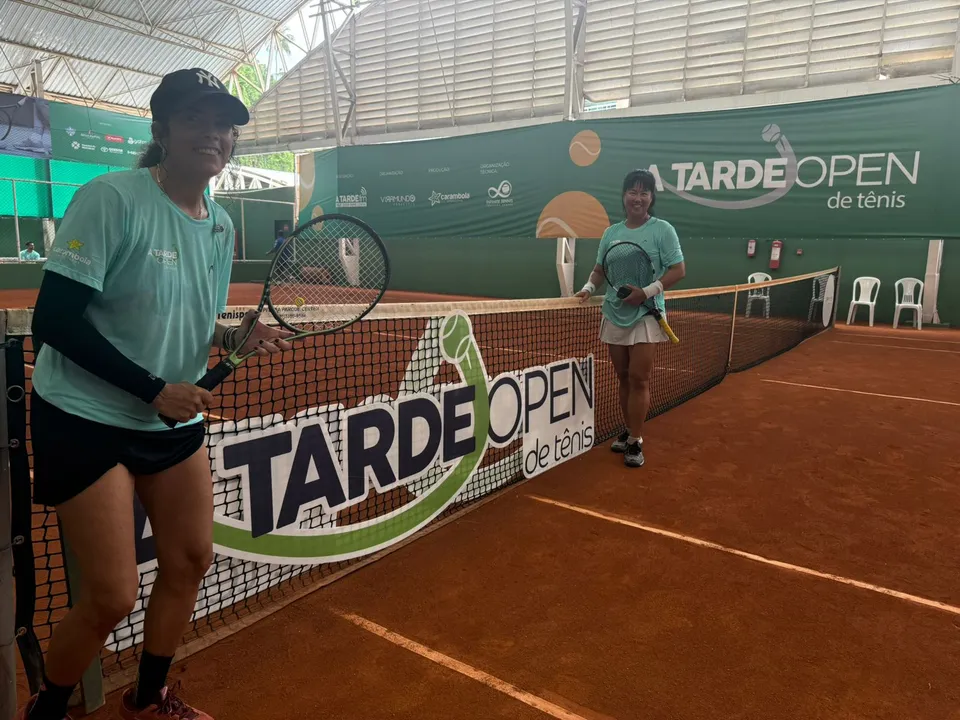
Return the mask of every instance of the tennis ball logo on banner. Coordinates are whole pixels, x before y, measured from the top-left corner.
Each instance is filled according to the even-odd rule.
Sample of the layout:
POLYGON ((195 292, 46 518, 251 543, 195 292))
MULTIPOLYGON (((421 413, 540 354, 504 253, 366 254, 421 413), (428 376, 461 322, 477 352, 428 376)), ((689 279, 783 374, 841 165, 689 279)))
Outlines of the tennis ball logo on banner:
POLYGON ((239 477, 241 516, 214 515, 214 540, 217 553, 254 561, 285 564, 309 564, 355 558, 383 549, 419 531, 475 483, 489 493, 493 477, 509 477, 495 466, 480 467, 487 448, 520 445, 506 461, 512 462, 519 453, 525 477, 534 476, 591 448, 594 440, 594 367, 592 355, 583 360, 564 359, 489 378, 468 315, 458 311, 446 317, 431 320, 412 357, 398 397, 377 396, 349 409, 340 405, 315 408, 285 422, 223 438, 213 450, 217 482, 239 477), (374 495, 398 492, 409 501, 386 514, 363 517, 362 523, 339 525, 336 521, 346 512, 365 508, 374 495), (451 383, 434 384, 443 362, 454 366, 459 380, 451 383), (319 514, 326 519, 320 527, 302 527, 319 514))
MULTIPOLYGON (((559 194, 549 201, 541 212, 536 225, 535 234, 537 238, 569 237, 578 238, 600 238, 610 224, 609 217, 601 202, 588 192, 578 191, 568 191, 559 194)), ((568 151, 571 162, 578 167, 588 167, 594 164, 600 156, 602 148, 601 140, 597 133, 591 130, 584 130, 579 132, 571 139, 568 151)))

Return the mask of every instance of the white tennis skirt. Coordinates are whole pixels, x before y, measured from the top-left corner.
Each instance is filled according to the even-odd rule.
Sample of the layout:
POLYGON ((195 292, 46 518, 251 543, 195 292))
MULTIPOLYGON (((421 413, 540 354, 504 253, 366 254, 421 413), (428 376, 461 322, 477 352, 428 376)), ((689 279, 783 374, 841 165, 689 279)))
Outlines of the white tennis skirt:
POLYGON ((653 315, 647 314, 631 327, 624 328, 613 324, 604 317, 601 318, 600 335, 600 340, 606 344, 624 346, 630 346, 642 343, 655 343, 666 342, 670 340, 653 315))

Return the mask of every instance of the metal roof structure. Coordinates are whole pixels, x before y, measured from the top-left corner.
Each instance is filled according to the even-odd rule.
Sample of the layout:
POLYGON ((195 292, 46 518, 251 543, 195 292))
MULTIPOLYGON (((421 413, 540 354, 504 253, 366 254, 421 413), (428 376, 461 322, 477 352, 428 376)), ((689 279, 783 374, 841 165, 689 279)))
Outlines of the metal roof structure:
POLYGON ((241 151, 303 150, 340 144, 358 144, 487 131, 500 127, 577 117, 593 103, 618 102, 617 114, 641 114, 665 108, 706 109, 755 102, 781 102, 938 83, 937 72, 958 75, 960 0, 380 0, 349 16, 329 37, 262 97, 241 140, 241 151))
MULTIPOLYGON (((36 96, 40 89, 47 98, 147 115, 150 95, 166 72, 187 67, 202 67, 222 78, 236 95, 244 82, 262 92, 268 85, 270 76, 286 72, 285 55, 277 48, 299 43, 303 55, 318 43, 316 0, 0 0, 0 91, 36 96), (255 77, 243 77, 236 72, 239 65, 251 63, 258 54, 267 56, 265 73, 258 70, 255 77), (280 33, 291 22, 303 28, 298 41, 280 33)), ((325 0, 328 5, 340 5, 339 0, 325 0)))
POLYGON ((150 95, 164 73, 183 67, 203 66, 228 82, 233 92, 266 90, 241 138, 239 152, 258 153, 467 133, 575 117, 591 109, 617 106, 608 115, 640 114, 761 103, 872 91, 863 85, 888 80, 887 89, 934 82, 937 72, 958 75, 960 0, 0 0, 0 90, 147 115, 150 95), (240 66, 253 63, 255 74, 237 72, 240 66))
POLYGON ((293 186, 296 182, 296 174, 292 172, 279 171, 238 165, 231 163, 214 179, 214 190, 218 193, 293 186))

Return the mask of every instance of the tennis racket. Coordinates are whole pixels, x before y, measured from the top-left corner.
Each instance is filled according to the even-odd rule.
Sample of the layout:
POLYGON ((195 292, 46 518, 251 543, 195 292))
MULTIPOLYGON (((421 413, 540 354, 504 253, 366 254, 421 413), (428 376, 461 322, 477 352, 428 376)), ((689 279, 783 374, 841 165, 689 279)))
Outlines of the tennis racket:
MULTIPOLYGON (((617 297, 622 301, 631 294, 629 285, 642 289, 655 281, 653 265, 647 253, 637 244, 630 242, 619 242, 610 246, 604 254, 602 267, 607 283, 617 291, 617 297)), ((650 297, 641 304, 653 315, 665 333, 673 343, 679 343, 679 340, 670 327, 664 315, 655 304, 654 299, 650 297)))
MULTIPOLYGON (((280 326, 295 334, 285 339, 290 342, 341 331, 366 316, 383 297, 390 279, 390 261, 382 240, 372 228, 358 219, 343 214, 331 214, 317 217, 295 229, 275 254, 265 281, 257 310, 258 317, 267 308, 280 326)), ((257 350, 240 353, 258 324, 253 322, 243 337, 232 341, 232 346, 237 348, 197 381, 196 386, 212 391, 257 350)), ((178 422, 161 414, 161 419, 172 429, 178 422)))

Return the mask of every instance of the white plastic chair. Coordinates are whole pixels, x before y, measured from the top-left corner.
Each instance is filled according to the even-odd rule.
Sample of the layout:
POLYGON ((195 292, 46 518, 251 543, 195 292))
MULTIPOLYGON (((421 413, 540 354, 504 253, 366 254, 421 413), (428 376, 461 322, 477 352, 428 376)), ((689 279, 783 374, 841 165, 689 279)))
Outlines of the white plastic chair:
MULTIPOLYGON (((747 304, 745 314, 746 317, 750 317, 752 303, 756 301, 762 302, 764 306, 764 317, 769 319, 770 307, 769 287, 757 289, 749 290, 747 296, 747 304)), ((748 275, 748 284, 760 283, 772 280, 772 278, 769 274, 761 272, 756 272, 748 275)))
POLYGON ((877 277, 864 276, 854 279, 853 296, 849 308, 847 320, 848 325, 854 323, 857 307, 862 305, 868 307, 869 311, 869 325, 872 327, 874 323, 875 306, 877 297, 879 295, 880 281, 877 277))
POLYGON ((905 309, 914 311, 914 325, 918 330, 922 328, 922 298, 925 284, 919 279, 906 277, 896 281, 895 288, 895 298, 896 302, 893 327, 898 328, 900 312, 905 309))
POLYGON ((826 290, 830 275, 824 275, 813 279, 811 300, 809 305, 808 316, 808 322, 812 322, 816 303, 822 304, 825 300, 826 290))

